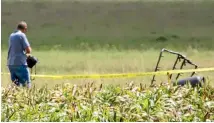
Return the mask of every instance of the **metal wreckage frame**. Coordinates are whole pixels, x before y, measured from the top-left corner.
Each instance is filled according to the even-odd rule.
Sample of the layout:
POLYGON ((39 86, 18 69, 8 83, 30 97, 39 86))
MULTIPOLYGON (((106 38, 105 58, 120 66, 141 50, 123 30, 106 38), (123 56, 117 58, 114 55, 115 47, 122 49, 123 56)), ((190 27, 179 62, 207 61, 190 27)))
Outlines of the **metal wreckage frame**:
MULTIPOLYGON (((161 60, 164 56, 163 55, 164 52, 167 53, 174 55, 178 56, 177 57, 172 68, 172 70, 173 70, 177 69, 178 63, 181 62, 182 62, 179 68, 180 70, 184 68, 184 66, 190 65, 194 67, 194 69, 197 69, 198 67, 198 65, 194 64, 191 60, 187 59, 187 57, 177 52, 176 52, 163 48, 160 53, 155 69, 155 72, 160 70, 160 69, 159 65, 161 60)), ((205 78, 201 76, 196 75, 196 72, 192 72, 191 76, 183 79, 178 80, 178 79, 182 74, 183 73, 178 73, 174 80, 173 81, 172 78, 172 74, 169 74, 168 76, 170 80, 172 80, 174 86, 175 85, 180 85, 182 86, 188 83, 191 84, 192 87, 199 86, 197 85, 202 86, 202 81, 203 83, 205 82, 205 78), (195 75, 197 76, 194 76, 195 75)), ((156 75, 153 75, 153 77, 151 81, 151 86, 153 85, 156 80, 155 79, 156 75)))

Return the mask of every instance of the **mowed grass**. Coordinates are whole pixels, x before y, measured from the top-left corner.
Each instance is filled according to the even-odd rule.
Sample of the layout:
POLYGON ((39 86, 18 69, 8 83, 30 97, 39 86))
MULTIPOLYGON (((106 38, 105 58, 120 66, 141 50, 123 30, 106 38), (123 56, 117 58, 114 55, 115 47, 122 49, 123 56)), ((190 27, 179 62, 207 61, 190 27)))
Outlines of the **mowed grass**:
MULTIPOLYGON (((156 50, 136 51, 123 51, 121 52, 112 50, 108 51, 101 50, 99 51, 66 51, 68 52, 62 51, 33 51, 33 55, 39 58, 39 62, 37 66, 37 74, 57 75, 80 74, 95 74, 118 73, 125 73, 148 72, 154 71, 154 70, 160 51, 156 50)), ((33 82, 38 88, 47 83, 49 87, 53 87, 56 84, 67 83, 80 84, 84 84, 90 82, 95 82, 95 84, 104 84, 122 85, 122 87, 126 83, 133 82, 137 84, 141 83, 149 86, 152 76, 144 76, 146 77, 128 78, 101 79, 63 79, 65 80, 36 78, 33 82)), ((192 49, 185 51, 180 51, 200 67, 214 67, 214 51, 200 51, 192 49)), ((163 60, 160 65, 161 70, 168 70, 172 69, 172 66, 175 60, 176 56, 165 53, 163 60)), ((6 65, 6 53, 4 50, 2 53, 2 72, 8 72, 6 65)), ((202 75, 213 81, 213 72, 201 72, 197 75, 202 75)), ((8 75, 2 75, 2 85, 5 86, 10 83, 10 79, 8 75)), ((157 76, 157 83, 163 82, 167 82, 167 76, 157 76)), ((185 69, 194 68, 188 65, 184 67, 185 69)), ((181 78, 188 77, 190 73, 188 74, 184 74, 181 78)))
POLYGON ((69 50, 73 49, 82 50, 88 49, 92 50, 103 49, 116 49, 120 50, 125 49, 133 49, 144 50, 152 48, 160 49, 164 47, 182 50, 188 49, 190 47, 207 50, 213 50, 214 46, 214 38, 213 34, 214 28, 214 1, 177 2, 151 2, 145 1, 109 2, 97 1, 95 2, 90 0, 90 2, 82 1, 70 1, 52 2, 48 1, 14 2, 10 2, 2 1, 2 48, 5 49, 7 48, 8 35, 14 30, 18 21, 23 20, 27 21, 29 30, 28 37, 31 42, 33 47, 40 50, 48 50, 52 48, 63 50, 69 50))

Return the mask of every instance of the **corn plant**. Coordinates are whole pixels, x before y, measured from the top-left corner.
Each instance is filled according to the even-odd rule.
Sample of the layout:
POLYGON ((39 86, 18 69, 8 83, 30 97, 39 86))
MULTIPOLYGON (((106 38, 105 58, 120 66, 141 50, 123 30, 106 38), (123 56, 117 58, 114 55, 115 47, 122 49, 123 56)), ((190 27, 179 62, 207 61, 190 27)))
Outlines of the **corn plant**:
POLYGON ((65 84, 57 85, 53 88, 49 89, 45 86, 41 88, 32 87, 31 89, 22 88, 11 86, 2 89, 2 104, 1 121, 20 121, 27 122, 25 121, 44 122, 84 122, 88 121, 95 122, 143 122, 145 121, 150 122, 165 122, 170 121, 183 122, 187 121, 191 122, 193 121, 198 122, 205 121, 203 122, 214 121, 214 88, 208 85, 198 88, 200 87, 193 88, 189 86, 172 86, 167 84, 151 87, 144 87, 141 85, 135 85, 131 83, 124 87, 116 86, 105 86, 101 85, 98 89, 93 83, 89 83, 81 86, 70 84, 65 84))

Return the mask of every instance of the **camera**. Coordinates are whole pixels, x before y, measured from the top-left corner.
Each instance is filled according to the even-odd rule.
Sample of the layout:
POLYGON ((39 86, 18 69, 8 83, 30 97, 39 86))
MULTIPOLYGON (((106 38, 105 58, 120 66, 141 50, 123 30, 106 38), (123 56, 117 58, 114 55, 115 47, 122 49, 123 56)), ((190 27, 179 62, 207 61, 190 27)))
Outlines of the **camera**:
POLYGON ((38 59, 36 57, 32 56, 28 56, 27 59, 27 64, 29 68, 33 68, 38 62, 38 59))

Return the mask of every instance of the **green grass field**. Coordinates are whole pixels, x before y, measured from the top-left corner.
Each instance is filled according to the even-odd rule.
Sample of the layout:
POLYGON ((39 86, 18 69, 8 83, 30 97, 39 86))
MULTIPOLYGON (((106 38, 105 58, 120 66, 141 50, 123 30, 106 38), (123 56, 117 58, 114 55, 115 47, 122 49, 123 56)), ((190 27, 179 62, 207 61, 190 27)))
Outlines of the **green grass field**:
MULTIPOLYGON (((116 73, 125 73, 148 72, 154 71, 157 60, 159 54, 159 50, 148 50, 146 51, 124 51, 120 52, 116 51, 82 51, 83 52, 77 51, 35 51, 34 55, 38 57, 40 61, 37 66, 37 74, 50 74, 54 75, 73 74, 93 74, 116 73)), ((119 85, 117 84, 123 85, 132 81, 137 84, 141 83, 149 85, 152 78, 152 76, 145 77, 129 78, 101 79, 77 79, 69 80, 47 79, 37 78, 32 82, 40 87, 45 84, 48 84, 52 88, 55 84, 66 83, 83 84, 94 81, 97 85, 103 83, 104 85, 109 84, 119 85)), ((214 51, 203 51, 200 53, 196 50, 188 50, 190 51, 181 52, 184 54, 200 67, 214 67, 214 51)), ((166 53, 164 58, 160 65, 162 68, 162 70, 167 70, 171 69, 176 58, 175 56, 166 53)), ((6 57, 6 52, 2 52, 2 71, 8 72, 6 65, 5 67, 6 57)), ((213 80, 213 72, 201 72, 197 74, 207 77, 211 80, 213 80)), ((9 75, 2 75, 2 84, 3 86, 7 85, 10 80, 9 75)), ((158 83, 163 81, 167 81, 167 76, 157 76, 158 83)), ((181 78, 189 76, 191 74, 185 74, 181 78)), ((194 68, 187 65, 184 69, 190 68, 194 68)))
MULTIPOLYGON (((28 24, 28 31, 27 36, 31 45, 33 50, 32 55, 36 56, 39 60, 37 67, 37 74, 61 75, 68 74, 95 74, 153 72, 161 49, 166 48, 181 53, 185 55, 201 68, 214 67, 214 2, 210 0, 184 1, 177 0, 173 2, 170 0, 153 1, 144 0, 140 1, 132 0, 120 0, 116 1, 104 0, 50 1, 34 1, 26 0, 21 2, 12 0, 2 0, 2 32, 1 44, 2 48, 1 55, 1 71, 9 73, 6 65, 7 59, 8 38, 11 32, 15 29, 18 22, 24 19, 28 24)), ((128 122, 143 121, 178 121, 182 122, 187 121, 191 122, 210 121, 214 121, 214 106, 213 99, 214 72, 200 72, 196 74, 203 76, 208 79, 209 85, 199 88, 195 88, 172 86, 167 82, 167 76, 157 76, 157 85, 149 88, 152 76, 129 78, 97 79, 65 79, 61 80, 53 79, 37 78, 32 82, 34 86, 30 89, 12 87, 9 75, 1 75, 2 94, 1 121, 53 121, 57 122, 62 121, 97 121, 101 122, 110 121, 124 121, 128 122)), ((171 70, 176 57, 165 53, 164 57, 160 64, 162 70, 171 70)), ((190 73, 180 77, 183 78, 190 76, 190 73)), ((185 69, 193 68, 185 65, 185 69)))
MULTIPOLYGON (((214 29, 214 2, 207 1, 205 2, 144 2, 135 1, 117 2, 88 2, 78 1, 74 2, 70 1, 54 2, 43 1, 31 2, 10 2, 2 1, 2 8, 2 71, 7 73, 6 62, 7 44, 9 34, 14 30, 18 21, 23 20, 27 21, 29 30, 27 35, 32 46, 33 50, 32 54, 39 58, 40 62, 37 67, 37 74, 80 74, 103 73, 145 72, 153 71, 161 48, 166 48, 183 53, 201 67, 214 67, 214 39, 213 33, 214 29)), ((32 82, 39 86, 47 83, 51 88, 55 84, 66 82, 77 83, 83 83, 91 81, 108 84, 122 84, 132 81, 139 83, 149 84, 151 79, 151 77, 125 79, 85 80, 62 80, 42 79, 38 78, 32 82)), ((163 70, 171 69, 175 57, 169 56, 162 62, 163 70)), ((2 85, 4 86, 10 83, 9 76, 2 76, 2 85)), ((199 73, 212 79, 212 73, 199 73)), ((159 77, 160 81, 165 81, 166 77, 159 77)))
MULTIPOLYGON (((8 42, 8 36, 15 28, 18 21, 23 20, 27 21, 29 30, 27 35, 32 46, 33 50, 32 54, 39 58, 40 62, 38 65, 38 74, 77 74, 106 73, 140 72, 149 71, 153 71, 156 63, 159 52, 162 48, 168 48, 172 50, 181 52, 186 55, 201 67, 210 67, 214 66, 213 51, 214 37, 212 32, 214 31, 214 2, 209 1, 203 2, 143 2, 136 1, 116 2, 98 2, 73 1, 51 2, 47 1, 27 2, 10 2, 2 1, 2 8, 2 71, 7 71, 6 64, 6 57, 8 42)), ((33 82, 39 85, 47 83, 77 82, 95 81, 107 83, 115 83, 119 84, 135 80, 139 82, 149 83, 151 77, 142 78, 107 80, 45 80, 37 79, 33 82)), ((174 58, 169 56, 162 64, 163 69, 170 69, 174 58)), ((9 83, 9 76, 2 76, 2 85, 9 83)))
POLYGON ((153 48, 158 50, 164 47, 182 50, 190 48, 189 47, 206 50, 213 50, 214 44, 213 32, 214 30, 214 2, 210 1, 188 2, 143 2, 139 1, 113 2, 104 2, 100 1, 94 2, 93 1, 87 2, 79 0, 81 1, 70 1, 54 2, 42 1, 32 2, 2 2, 2 48, 7 49, 7 42, 9 34, 14 30, 18 21, 25 20, 28 22, 29 30, 28 37, 32 45, 35 50, 47 50, 51 49, 70 50, 79 50, 114 49, 123 50, 130 49, 145 50, 153 48))

